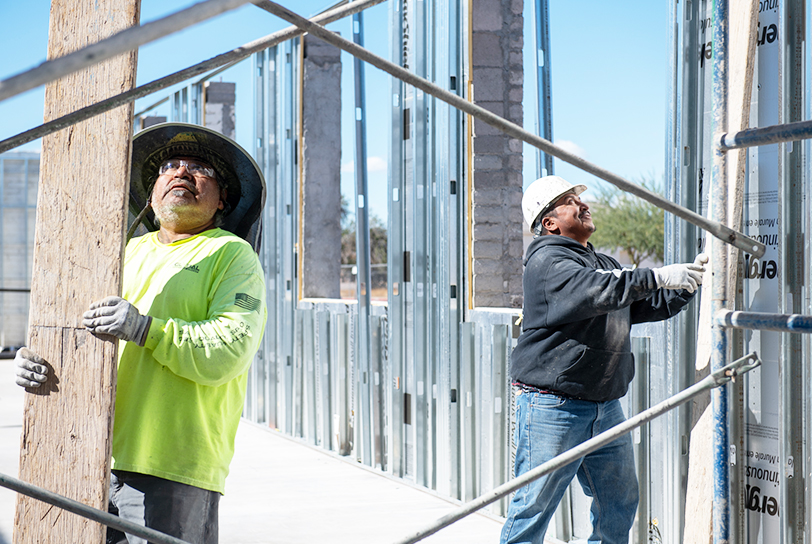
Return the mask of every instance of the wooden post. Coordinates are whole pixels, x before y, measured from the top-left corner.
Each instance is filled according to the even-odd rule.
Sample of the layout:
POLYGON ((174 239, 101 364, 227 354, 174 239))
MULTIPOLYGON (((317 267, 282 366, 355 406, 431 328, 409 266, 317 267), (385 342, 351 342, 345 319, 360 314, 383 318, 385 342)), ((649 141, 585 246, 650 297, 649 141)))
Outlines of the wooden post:
MULTIPOLYGON (((106 511, 107 504, 116 377, 117 343, 96 339, 81 327, 81 315, 93 300, 120 293, 123 246, 129 177, 132 104, 128 104, 43 138, 30 309, 29 346, 49 362, 50 379, 37 390, 26 395, 19 470, 21 479, 106 511)), ((52 0, 48 59, 59 57, 139 23, 140 0, 52 0)), ((134 88, 137 52, 129 52, 47 85, 45 99, 45 122, 134 88)), ((106 527, 19 494, 15 514, 14 542, 18 544, 41 542, 104 542, 106 527)))

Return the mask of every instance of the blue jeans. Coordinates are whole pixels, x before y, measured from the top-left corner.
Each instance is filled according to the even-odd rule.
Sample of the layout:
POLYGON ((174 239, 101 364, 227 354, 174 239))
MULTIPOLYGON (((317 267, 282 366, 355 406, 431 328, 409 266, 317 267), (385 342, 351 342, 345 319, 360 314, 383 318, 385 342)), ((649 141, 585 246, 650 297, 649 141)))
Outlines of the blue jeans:
MULTIPOLYGON (((189 485, 147 475, 119 470, 111 472, 109 511, 127 520, 159 531, 194 544, 217 544, 219 528, 219 493, 189 485)), ((130 535, 126 535, 117 530, 108 527, 107 536, 107 544, 146 544, 146 540, 130 535)))
MULTIPOLYGON (((501 537, 502 544, 530 543, 542 544, 549 523, 567 487, 576 475, 586 495, 592 498, 591 519, 593 530, 587 542, 607 544, 627 543, 636 512, 639 494, 630 434, 626 434, 609 444, 566 466, 540 478, 516 491, 510 505, 501 537)), ((522 391, 517 397, 515 441, 517 445, 515 472, 518 476, 625 420, 619 401, 595 402, 561 398, 555 395, 522 391)))

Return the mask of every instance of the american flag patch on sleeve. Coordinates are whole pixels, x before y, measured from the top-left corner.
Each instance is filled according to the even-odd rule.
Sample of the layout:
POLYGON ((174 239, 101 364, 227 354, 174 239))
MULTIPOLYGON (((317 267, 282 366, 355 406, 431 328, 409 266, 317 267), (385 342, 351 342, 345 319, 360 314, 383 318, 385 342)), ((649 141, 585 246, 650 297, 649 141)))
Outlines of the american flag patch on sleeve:
POLYGON ((240 307, 249 311, 255 311, 259 308, 260 304, 260 300, 252 297, 247 294, 243 293, 237 293, 235 296, 235 305, 240 307))

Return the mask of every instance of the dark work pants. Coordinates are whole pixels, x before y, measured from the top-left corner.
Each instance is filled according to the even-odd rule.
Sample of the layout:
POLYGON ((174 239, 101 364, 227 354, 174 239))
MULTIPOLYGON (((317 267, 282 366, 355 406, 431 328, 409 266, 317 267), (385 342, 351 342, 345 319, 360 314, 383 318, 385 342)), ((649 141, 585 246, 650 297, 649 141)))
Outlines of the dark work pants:
MULTIPOLYGON (((123 471, 113 471, 111 475, 109 511, 127 520, 156 530, 194 544, 218 544, 218 512, 220 493, 152 476, 123 471)), ((146 540, 130 535, 125 535, 116 529, 108 528, 107 535, 107 544, 146 544, 146 540)))

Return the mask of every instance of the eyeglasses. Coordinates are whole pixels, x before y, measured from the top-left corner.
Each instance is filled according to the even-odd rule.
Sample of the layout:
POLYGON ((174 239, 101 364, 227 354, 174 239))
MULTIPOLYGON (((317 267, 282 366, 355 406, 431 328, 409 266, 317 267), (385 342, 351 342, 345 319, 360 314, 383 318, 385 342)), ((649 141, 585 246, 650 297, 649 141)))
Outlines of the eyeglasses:
POLYGON ((215 170, 211 167, 201 163, 194 161, 182 159, 169 159, 160 165, 159 170, 160 175, 175 173, 181 166, 186 166, 186 171, 195 176, 203 176, 213 178, 215 177, 215 170))

